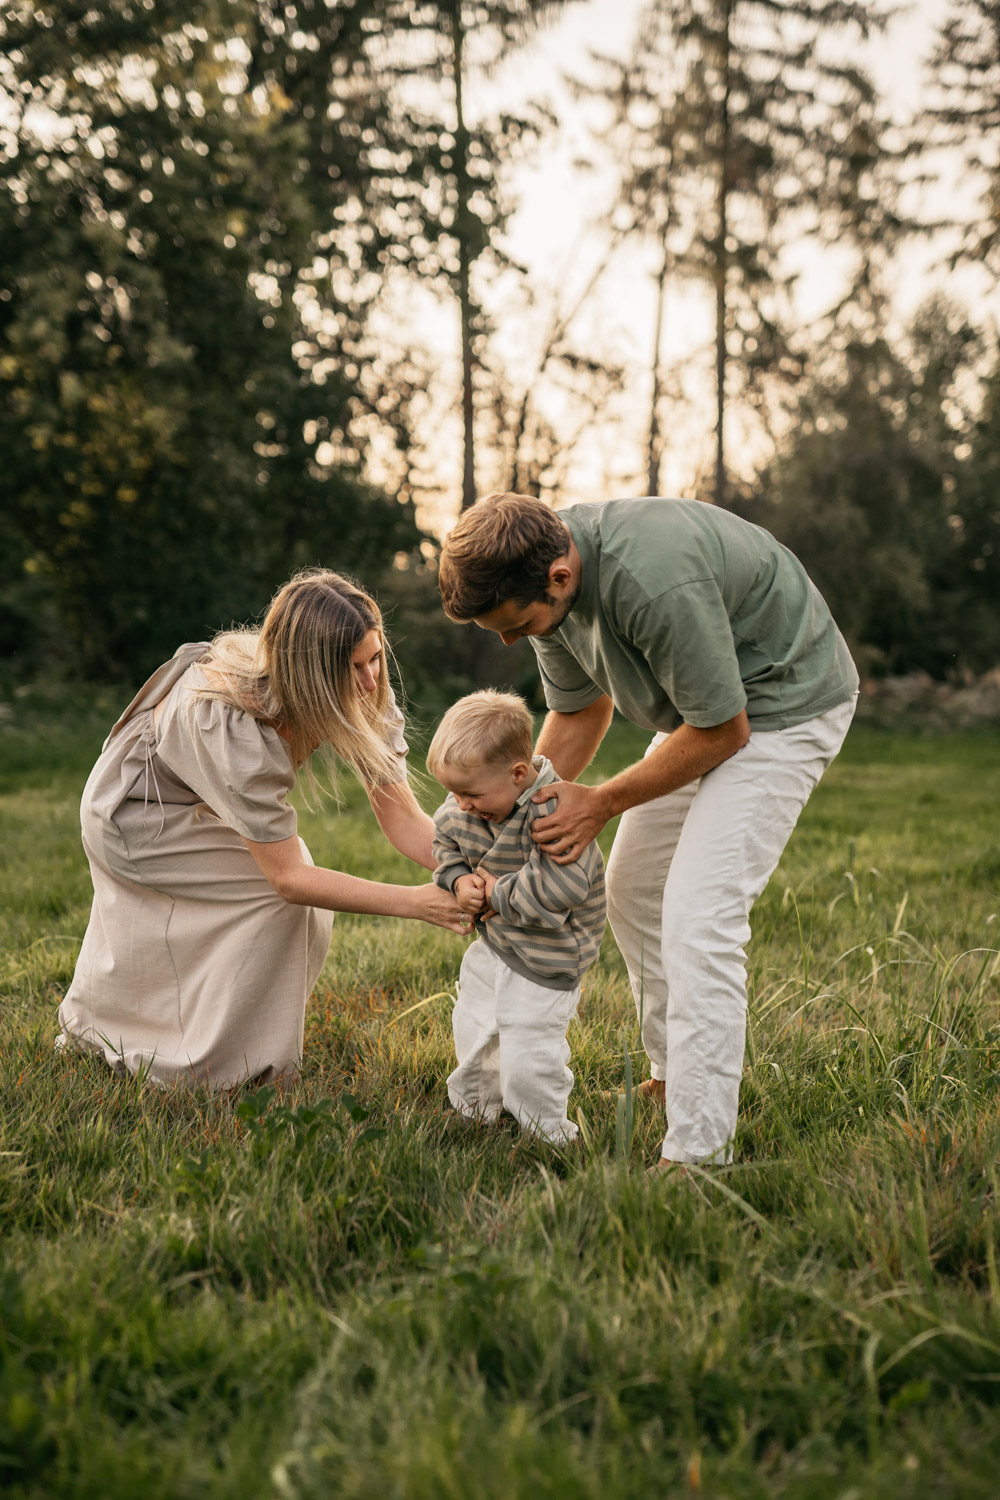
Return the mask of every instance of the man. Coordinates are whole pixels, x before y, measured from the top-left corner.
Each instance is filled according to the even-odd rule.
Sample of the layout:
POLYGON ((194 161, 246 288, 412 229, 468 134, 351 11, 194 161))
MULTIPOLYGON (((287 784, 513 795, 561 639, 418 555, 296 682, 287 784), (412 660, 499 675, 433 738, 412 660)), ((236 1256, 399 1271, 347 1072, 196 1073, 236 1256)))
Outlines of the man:
POLYGON ((746 979, 744 946, 750 935, 749 914, 777 862, 812 789, 843 743, 857 701, 858 673, 827 607, 794 556, 758 527, 706 503, 655 498, 572 505, 557 514, 535 497, 492 495, 464 513, 443 546, 438 580, 448 617, 496 631, 507 645, 528 636, 535 651, 549 711, 537 746, 563 778, 545 791, 559 795, 555 813, 535 821, 533 835, 556 862, 571 862, 615 814, 623 814, 607 869, 609 919, 628 969, 652 1076, 641 1092, 664 1100, 668 1126, 658 1165, 731 1161, 745 1040, 746 979), (605 735, 614 709, 655 735, 644 759, 597 787, 574 785, 605 735))

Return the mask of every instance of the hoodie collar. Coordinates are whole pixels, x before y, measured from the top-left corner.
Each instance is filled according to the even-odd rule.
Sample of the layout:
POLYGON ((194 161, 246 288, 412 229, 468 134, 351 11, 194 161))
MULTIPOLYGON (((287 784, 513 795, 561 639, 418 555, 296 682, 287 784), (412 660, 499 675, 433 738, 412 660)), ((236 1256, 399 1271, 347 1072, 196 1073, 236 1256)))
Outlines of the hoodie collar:
POLYGON ((537 773, 535 778, 517 798, 516 807, 522 807, 542 787, 560 779, 557 774, 548 757, 536 755, 532 759, 532 765, 537 773))

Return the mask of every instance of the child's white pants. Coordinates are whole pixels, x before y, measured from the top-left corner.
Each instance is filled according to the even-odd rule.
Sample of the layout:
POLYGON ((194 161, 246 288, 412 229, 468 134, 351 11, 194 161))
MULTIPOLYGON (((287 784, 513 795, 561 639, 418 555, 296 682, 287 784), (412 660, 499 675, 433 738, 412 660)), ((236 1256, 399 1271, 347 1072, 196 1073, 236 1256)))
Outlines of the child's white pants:
MULTIPOLYGON (((667 1128, 661 1155, 681 1163, 731 1160, 745 1043, 746 1003, 745 945, 750 936, 749 913, 778 862, 808 796, 840 748, 853 716, 855 698, 812 720, 782 731, 754 732, 741 750, 696 782, 624 813, 607 866, 608 914, 613 933, 626 961, 653 1078, 665 1080, 667 1128)), ((655 736, 647 755, 666 737, 655 736)))
POLYGON ((447 1080, 450 1103, 465 1116, 493 1120, 505 1107, 525 1130, 532 1130, 555 1144, 575 1139, 578 1128, 567 1118, 567 1104, 573 1081, 566 1031, 580 1001, 580 987, 557 991, 516 974, 478 937, 467 949, 460 969, 458 997, 453 1013, 453 1031, 458 1065, 447 1080))

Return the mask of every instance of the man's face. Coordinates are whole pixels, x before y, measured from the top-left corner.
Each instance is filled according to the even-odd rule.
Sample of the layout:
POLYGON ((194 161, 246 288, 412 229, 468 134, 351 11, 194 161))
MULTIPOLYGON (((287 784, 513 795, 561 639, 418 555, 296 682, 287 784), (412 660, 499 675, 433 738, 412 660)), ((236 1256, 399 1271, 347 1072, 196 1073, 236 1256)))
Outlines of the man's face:
POLYGON ((579 587, 574 587, 571 579, 564 579, 559 573, 550 578, 549 593, 542 599, 525 603, 509 600, 488 613, 476 618, 475 623, 482 628, 495 631, 506 645, 513 645, 519 638, 531 636, 545 637, 555 633, 572 608, 579 594, 579 587))

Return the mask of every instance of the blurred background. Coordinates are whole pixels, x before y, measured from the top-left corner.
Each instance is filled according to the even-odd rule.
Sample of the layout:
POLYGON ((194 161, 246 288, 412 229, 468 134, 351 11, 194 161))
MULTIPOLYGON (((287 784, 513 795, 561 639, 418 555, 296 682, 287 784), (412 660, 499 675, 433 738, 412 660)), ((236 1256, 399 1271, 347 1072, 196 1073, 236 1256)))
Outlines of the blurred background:
POLYGON ((813 0, 104 0, 12 3, 0 22, 0 697, 14 699, 33 684, 121 683, 123 694, 181 643, 257 615, 295 567, 318 562, 353 574, 380 596, 411 701, 426 716, 467 686, 498 680, 534 693, 533 657, 444 620, 434 583, 439 538, 476 495, 514 487, 558 504, 632 494, 682 494, 729 507, 769 528, 799 555, 830 603, 867 678, 914 681, 926 695, 968 692, 1000 663, 1000 0, 928 0, 905 7, 813 0))

